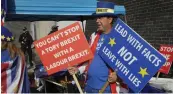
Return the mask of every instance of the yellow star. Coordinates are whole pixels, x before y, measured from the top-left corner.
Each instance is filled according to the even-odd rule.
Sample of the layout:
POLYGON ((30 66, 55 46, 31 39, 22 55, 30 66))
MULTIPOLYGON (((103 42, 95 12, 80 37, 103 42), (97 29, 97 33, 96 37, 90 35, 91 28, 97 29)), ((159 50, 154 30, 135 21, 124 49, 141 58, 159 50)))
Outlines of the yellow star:
POLYGON ((115 41, 115 38, 112 39, 111 37, 110 40, 108 44, 112 45, 110 46, 112 47, 115 43, 116 45, 115 41))
POLYGON ((4 9, 1 9, 1 15, 4 14, 4 9))
POLYGON ((104 41, 104 38, 101 38, 101 41, 104 41))
POLYGON ((7 37, 7 41, 10 41, 12 39, 9 37, 7 37))
POLYGON ((143 79, 145 75, 149 75, 147 72, 147 68, 144 68, 144 69, 140 67, 140 72, 137 72, 142 75, 142 77, 143 79))
POLYGON ((12 35, 11 39, 14 40, 14 37, 12 35))
POLYGON ((1 35, 1 39, 4 40, 5 36, 3 35, 1 35))

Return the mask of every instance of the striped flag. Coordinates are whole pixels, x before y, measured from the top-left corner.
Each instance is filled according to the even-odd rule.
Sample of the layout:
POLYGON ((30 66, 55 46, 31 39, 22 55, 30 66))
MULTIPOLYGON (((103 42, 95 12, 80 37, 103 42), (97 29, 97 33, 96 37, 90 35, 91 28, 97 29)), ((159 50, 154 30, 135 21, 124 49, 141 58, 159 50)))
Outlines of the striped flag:
POLYGON ((12 60, 9 56, 9 54, 8 50, 6 50, 1 52, 1 93, 29 93, 30 91, 29 82, 27 72, 26 65, 25 67, 26 63, 24 61, 24 57, 18 56, 17 56, 13 59, 12 60))
POLYGON ((4 24, 5 18, 7 11, 7 0, 1 0, 1 26, 5 25, 4 24))

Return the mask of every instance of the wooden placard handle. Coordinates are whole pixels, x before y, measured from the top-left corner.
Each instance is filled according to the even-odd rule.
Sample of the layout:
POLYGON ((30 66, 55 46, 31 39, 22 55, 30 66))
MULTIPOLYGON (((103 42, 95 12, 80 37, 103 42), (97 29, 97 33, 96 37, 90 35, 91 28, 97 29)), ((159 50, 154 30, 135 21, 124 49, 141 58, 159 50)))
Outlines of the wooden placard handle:
POLYGON ((80 93, 81 94, 83 94, 83 92, 80 85, 78 80, 75 74, 73 75, 72 75, 75 82, 80 93))
POLYGON ((109 82, 107 80, 106 82, 102 88, 101 89, 100 91, 99 89, 99 94, 103 93, 108 85, 109 85, 109 82))

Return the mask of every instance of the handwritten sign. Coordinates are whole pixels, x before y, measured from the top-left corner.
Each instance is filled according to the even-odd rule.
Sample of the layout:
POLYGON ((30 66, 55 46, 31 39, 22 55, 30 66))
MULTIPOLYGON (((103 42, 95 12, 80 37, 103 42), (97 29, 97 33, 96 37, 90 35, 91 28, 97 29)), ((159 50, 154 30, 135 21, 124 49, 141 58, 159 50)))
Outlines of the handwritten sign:
POLYGON ((103 44, 99 51, 99 54, 108 65, 113 69, 117 71, 117 73, 128 86, 129 87, 135 92, 140 92, 148 82, 151 78, 160 68, 165 62, 166 60, 163 56, 140 36, 132 29, 126 24, 122 21, 123 20, 118 19, 112 29, 107 38, 105 39, 103 44))
POLYGON ((92 58, 93 56, 93 55, 90 49, 84 34, 80 25, 77 21, 76 23, 75 23, 64 28, 43 38, 42 38, 39 40, 34 42, 34 45, 39 56, 45 68, 49 75, 57 72, 61 70, 65 69, 70 66, 76 65, 92 58))
POLYGON ((173 60, 173 45, 161 45, 160 47, 160 51, 159 49, 160 53, 161 53, 165 56, 167 61, 165 63, 160 69, 159 72, 161 72, 167 74, 169 73, 173 60))

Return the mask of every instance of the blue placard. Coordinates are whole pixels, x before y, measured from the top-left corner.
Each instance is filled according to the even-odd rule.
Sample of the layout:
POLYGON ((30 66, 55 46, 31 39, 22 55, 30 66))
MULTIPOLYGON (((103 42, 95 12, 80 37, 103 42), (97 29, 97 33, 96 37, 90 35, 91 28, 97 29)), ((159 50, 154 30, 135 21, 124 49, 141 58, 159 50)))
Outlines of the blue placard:
POLYGON ((155 74, 165 62, 167 60, 161 54, 148 43, 139 35, 132 29, 120 19, 117 19, 117 20, 113 27, 111 31, 108 35, 107 39, 105 39, 103 44, 99 51, 99 55, 103 58, 104 61, 108 63, 108 64, 112 69, 116 70, 119 77, 135 92, 140 92, 148 82, 155 74))

